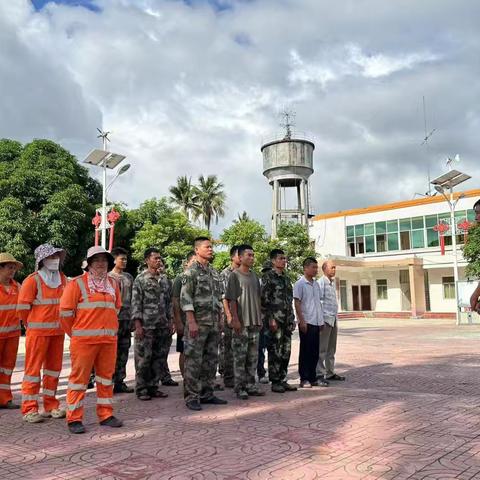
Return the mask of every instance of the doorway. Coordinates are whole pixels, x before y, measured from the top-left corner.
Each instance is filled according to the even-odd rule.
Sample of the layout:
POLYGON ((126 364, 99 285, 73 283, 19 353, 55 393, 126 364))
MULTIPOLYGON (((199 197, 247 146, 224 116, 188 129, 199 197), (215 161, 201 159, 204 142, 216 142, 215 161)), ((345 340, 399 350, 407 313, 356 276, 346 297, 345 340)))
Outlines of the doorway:
POLYGON ((352 293, 353 307, 353 311, 360 311, 360 304, 359 287, 355 285, 352 285, 352 293))
POLYGON ((371 289, 370 285, 363 285, 360 287, 361 293, 361 305, 362 311, 371 311, 371 289))

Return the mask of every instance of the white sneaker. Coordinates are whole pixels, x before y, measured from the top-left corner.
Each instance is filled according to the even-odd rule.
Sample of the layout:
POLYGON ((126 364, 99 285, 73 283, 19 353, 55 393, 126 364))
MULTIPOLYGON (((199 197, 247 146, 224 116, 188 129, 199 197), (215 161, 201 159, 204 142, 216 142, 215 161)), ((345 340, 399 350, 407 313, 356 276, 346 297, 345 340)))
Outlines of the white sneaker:
POLYGON ((269 380, 267 376, 263 376, 265 377, 260 377, 259 379, 259 383, 264 384, 268 384, 269 382, 269 380))
POLYGON ((303 381, 301 382, 300 383, 300 388, 312 388, 312 386, 310 382, 308 381, 303 381))
POLYGON ((41 416, 44 418, 51 418, 58 419, 65 418, 66 416, 66 411, 63 409, 53 409, 50 411, 46 411, 42 412, 41 416))
POLYGON ((44 418, 37 412, 31 412, 27 414, 25 414, 22 419, 28 423, 40 423, 44 421, 44 418))

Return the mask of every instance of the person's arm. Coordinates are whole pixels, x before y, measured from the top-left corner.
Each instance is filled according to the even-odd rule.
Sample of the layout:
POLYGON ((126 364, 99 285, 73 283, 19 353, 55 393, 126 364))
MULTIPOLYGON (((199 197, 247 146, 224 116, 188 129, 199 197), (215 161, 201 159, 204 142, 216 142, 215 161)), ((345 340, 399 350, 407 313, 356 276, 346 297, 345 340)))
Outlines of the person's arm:
POLYGON ((241 289, 238 278, 236 274, 232 273, 229 278, 225 292, 225 296, 224 300, 228 305, 228 310, 231 316, 231 319, 229 323, 236 333, 239 334, 242 328, 242 324, 240 319, 238 315, 238 297, 242 294, 241 289))
POLYGON ((173 318, 175 326, 176 331, 178 335, 183 335, 183 323, 181 319, 181 315, 180 298, 179 298, 181 286, 181 277, 177 277, 173 282, 172 291, 172 308, 173 318))
POLYGON ((62 328, 69 337, 71 337, 73 325, 76 316, 77 306, 81 296, 79 287, 76 281, 70 281, 64 289, 60 302, 60 323, 62 328))
POLYGON ((191 270, 187 270, 184 275, 182 281, 182 285, 180 297, 180 304, 182 309, 186 314, 186 318, 188 325, 188 333, 191 338, 196 338, 198 335, 198 325, 194 313, 194 303, 193 305, 195 283, 193 275, 191 270))
POLYGON ((266 275, 262 283, 261 296, 261 304, 265 317, 266 322, 268 327, 273 333, 277 331, 278 325, 275 319, 271 317, 270 313, 272 292, 273 287, 271 281, 266 275))
POLYGON ((480 313, 478 310, 479 310, 480 306, 479 300, 480 294, 480 282, 477 287, 473 293, 470 299, 470 303, 472 311, 477 311, 475 312, 480 313))
POLYGON ((27 323, 27 319, 29 315, 33 302, 37 295, 37 286, 35 280, 33 276, 29 276, 23 283, 20 289, 17 304, 17 315, 22 321, 25 327, 28 327, 27 323))
POLYGON ((140 277, 137 277, 133 283, 132 292, 132 302, 131 306, 132 318, 134 323, 135 329, 135 335, 140 339, 142 339, 144 335, 143 322, 143 290, 140 277))

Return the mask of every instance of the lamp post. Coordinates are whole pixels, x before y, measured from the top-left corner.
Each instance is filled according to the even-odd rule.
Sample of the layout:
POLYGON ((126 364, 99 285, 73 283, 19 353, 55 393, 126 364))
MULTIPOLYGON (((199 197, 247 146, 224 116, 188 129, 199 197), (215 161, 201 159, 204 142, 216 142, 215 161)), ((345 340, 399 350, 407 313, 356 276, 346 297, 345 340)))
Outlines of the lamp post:
POLYGON ((456 170, 452 170, 447 173, 435 179, 431 183, 437 192, 439 192, 445 198, 450 210, 450 217, 452 241, 452 245, 454 265, 455 300, 456 304, 456 324, 460 325, 460 313, 458 303, 458 284, 459 278, 458 267, 457 244, 456 234, 457 230, 455 220, 455 209, 459 200, 464 197, 463 193, 454 200, 453 188, 471 178, 470 176, 456 170))
POLYGON ((126 172, 130 166, 129 164, 125 165, 121 168, 119 170, 111 183, 107 187, 107 169, 113 169, 119 165, 126 157, 123 155, 117 154, 107 151, 107 142, 110 141, 108 137, 110 132, 105 132, 97 128, 99 134, 96 138, 102 138, 102 142, 103 150, 96 149, 91 152, 83 162, 86 163, 97 166, 102 167, 103 180, 102 183, 102 197, 101 220, 100 226, 101 234, 101 246, 106 248, 106 232, 109 227, 107 219, 107 191, 111 186, 114 180, 120 175, 126 172))

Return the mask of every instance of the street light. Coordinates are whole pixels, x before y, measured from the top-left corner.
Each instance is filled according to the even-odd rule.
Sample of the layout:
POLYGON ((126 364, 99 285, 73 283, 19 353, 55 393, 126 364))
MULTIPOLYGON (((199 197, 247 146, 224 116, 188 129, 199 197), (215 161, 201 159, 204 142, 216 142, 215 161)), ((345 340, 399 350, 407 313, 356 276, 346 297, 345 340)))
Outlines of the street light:
MULTIPOLYGON (((109 132, 104 132, 98 129, 99 133, 98 138, 102 138, 103 144, 103 150, 95 149, 88 155, 84 161, 84 163, 101 167, 103 170, 102 195, 101 226, 100 224, 101 236, 101 246, 106 248, 107 217, 106 199, 107 187, 107 169, 113 169, 119 165, 126 157, 126 156, 107 151, 106 147, 109 132)), ((127 171, 130 165, 124 165, 117 173, 118 176, 127 171)), ((111 186, 112 181, 109 186, 111 186)))
POLYGON ((452 245, 454 260, 454 275, 455 291, 456 313, 456 324, 460 325, 460 314, 458 304, 458 285, 459 277, 458 270, 457 247, 456 234, 455 211, 456 206, 459 200, 464 197, 463 193, 454 200, 453 188, 471 178, 470 176, 456 170, 452 170, 447 173, 431 181, 431 183, 436 191, 440 193, 446 200, 450 210, 450 217, 452 240, 452 245))
POLYGON ((131 164, 125 164, 120 168, 118 169, 116 174, 112 180, 111 180, 106 189, 106 193, 108 193, 109 190, 118 177, 128 171, 131 166, 131 164))

